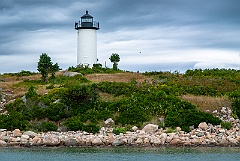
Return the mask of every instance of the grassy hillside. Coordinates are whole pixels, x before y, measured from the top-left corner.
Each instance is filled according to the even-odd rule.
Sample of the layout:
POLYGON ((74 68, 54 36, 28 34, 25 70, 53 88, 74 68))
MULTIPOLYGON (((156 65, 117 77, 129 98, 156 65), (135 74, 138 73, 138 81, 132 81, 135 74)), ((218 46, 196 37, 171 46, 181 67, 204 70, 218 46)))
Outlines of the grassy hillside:
POLYGON ((184 75, 177 72, 155 72, 137 73, 120 71, 114 71, 110 69, 100 68, 95 69, 81 68, 74 68, 72 66, 69 70, 83 73, 83 77, 79 75, 72 77, 63 76, 64 71, 58 72, 56 78, 46 83, 41 82, 41 75, 25 71, 17 73, 0 75, 0 86, 2 90, 0 95, 4 96, 6 100, 17 99, 13 102, 4 106, 9 115, 0 115, 0 128, 30 130, 42 131, 55 130, 58 128, 72 130, 83 130, 91 132, 97 132, 99 127, 103 125, 103 121, 110 117, 114 119, 116 126, 124 126, 129 127, 135 125, 140 127, 147 123, 156 123, 162 126, 158 119, 160 117, 165 117, 165 124, 169 127, 179 126, 187 131, 190 125, 196 125, 203 121, 215 124, 222 123, 219 119, 206 112, 210 112, 223 106, 228 107, 232 106, 236 118, 239 110, 238 104, 240 96, 239 92, 240 74, 239 70, 214 69, 200 70, 188 70, 184 75))

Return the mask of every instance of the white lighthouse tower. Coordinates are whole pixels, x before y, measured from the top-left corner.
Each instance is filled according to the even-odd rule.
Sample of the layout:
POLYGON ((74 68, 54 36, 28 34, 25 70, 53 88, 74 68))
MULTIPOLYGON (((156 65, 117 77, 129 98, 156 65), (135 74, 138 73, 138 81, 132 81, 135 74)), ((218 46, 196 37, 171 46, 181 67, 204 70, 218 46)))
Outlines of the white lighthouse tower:
POLYGON ((75 22, 75 29, 78 30, 78 36, 77 55, 77 65, 81 65, 90 67, 90 68, 94 66, 92 65, 97 63, 97 39, 96 30, 100 29, 99 28, 99 22, 97 22, 93 21, 93 17, 87 13, 89 12, 87 11, 86 10, 86 14, 84 14, 78 22, 75 22))

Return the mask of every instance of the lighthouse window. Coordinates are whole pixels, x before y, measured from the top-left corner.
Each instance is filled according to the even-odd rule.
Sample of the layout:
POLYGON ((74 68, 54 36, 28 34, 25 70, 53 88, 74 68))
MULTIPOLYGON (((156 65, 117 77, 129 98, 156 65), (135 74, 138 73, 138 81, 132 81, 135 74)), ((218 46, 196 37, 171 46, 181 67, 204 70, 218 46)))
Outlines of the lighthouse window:
POLYGON ((82 19, 82 22, 92 22, 92 19, 82 19))

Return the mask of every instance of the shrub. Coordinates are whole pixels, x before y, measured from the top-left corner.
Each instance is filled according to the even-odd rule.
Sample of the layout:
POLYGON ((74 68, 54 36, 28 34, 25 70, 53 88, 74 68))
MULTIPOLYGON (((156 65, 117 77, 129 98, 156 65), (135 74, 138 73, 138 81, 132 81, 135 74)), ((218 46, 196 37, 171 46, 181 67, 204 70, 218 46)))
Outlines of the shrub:
POLYGON ((176 112, 170 113, 166 116, 165 122, 166 126, 171 127, 175 127, 179 126, 180 127, 184 130, 189 130, 188 127, 194 125, 194 127, 196 127, 200 124, 198 123, 205 122, 210 123, 214 125, 219 125, 222 121, 218 118, 214 116, 211 114, 206 113, 192 109, 182 109, 176 112))
POLYGON ((85 131, 91 133, 97 133, 100 129, 100 127, 93 123, 85 124, 82 122, 80 116, 76 116, 74 117, 68 118, 64 123, 64 124, 67 128, 69 130, 76 131, 80 130, 85 131))
POLYGON ((126 134, 127 129, 124 127, 116 127, 118 128, 113 128, 113 133, 117 135, 119 135, 121 133, 126 134))
POLYGON ((71 107, 81 106, 82 105, 94 102, 97 100, 98 96, 98 92, 97 92, 94 84, 92 85, 80 85, 76 84, 78 85, 73 85, 67 88, 63 94, 62 97, 63 102, 67 105, 71 107))
POLYGON ((231 123, 232 122, 221 122, 221 127, 225 129, 230 130, 232 126, 231 123))
POLYGON ((84 125, 82 130, 87 132, 90 133, 94 133, 94 134, 98 132, 99 132, 100 128, 99 126, 93 123, 89 123, 89 124, 84 125))
POLYGON ((53 84, 52 84, 48 86, 47 85, 46 89, 51 89, 55 88, 53 84))
POLYGON ((30 129, 34 131, 41 132, 56 131, 58 129, 57 125, 53 124, 55 123, 49 122, 33 122, 29 125, 29 129, 30 129))
POLYGON ((7 115, 0 114, 0 129, 14 130, 15 129, 26 130, 27 125, 28 127, 28 122, 22 114, 17 112, 12 112, 11 114, 7 115))
POLYGON ((45 109, 46 117, 53 121, 58 121, 62 119, 67 117, 68 116, 68 112, 66 106, 63 104, 59 102, 57 103, 55 103, 45 109))
POLYGON ((83 128, 83 123, 79 117, 80 116, 76 116, 66 119, 66 122, 65 120, 64 125, 69 129, 67 130, 76 131, 84 129, 83 128))
POLYGON ((56 131, 58 129, 57 125, 53 124, 55 123, 49 122, 42 122, 41 125, 41 131, 45 132, 50 131, 56 131))

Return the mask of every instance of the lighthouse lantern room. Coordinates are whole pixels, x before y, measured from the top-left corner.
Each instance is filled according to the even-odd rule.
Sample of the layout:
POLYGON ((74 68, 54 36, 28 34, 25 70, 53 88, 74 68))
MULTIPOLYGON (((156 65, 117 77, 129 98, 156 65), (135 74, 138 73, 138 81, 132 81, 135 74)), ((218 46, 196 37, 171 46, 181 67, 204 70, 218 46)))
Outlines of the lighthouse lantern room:
POLYGON ((97 39, 96 30, 100 29, 99 28, 99 22, 96 22, 94 21, 92 16, 86 11, 86 15, 85 13, 78 22, 75 22, 75 29, 78 30, 77 47, 77 65, 81 65, 89 67, 93 67, 94 66, 92 65, 97 63, 97 39))

